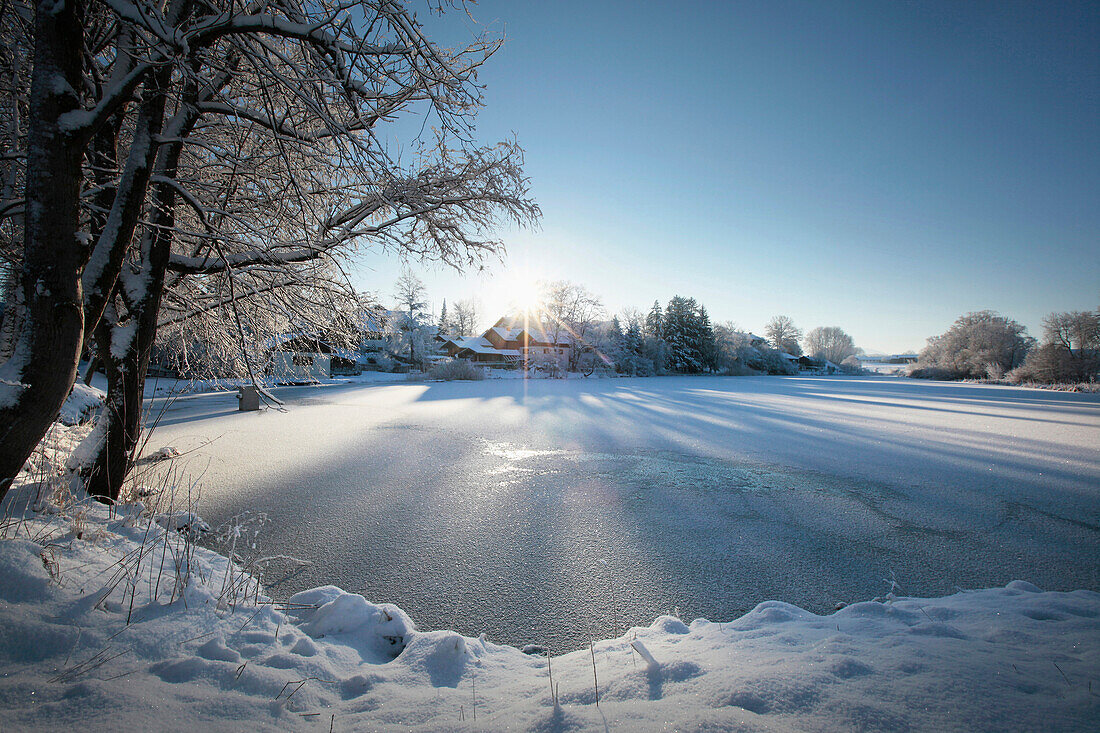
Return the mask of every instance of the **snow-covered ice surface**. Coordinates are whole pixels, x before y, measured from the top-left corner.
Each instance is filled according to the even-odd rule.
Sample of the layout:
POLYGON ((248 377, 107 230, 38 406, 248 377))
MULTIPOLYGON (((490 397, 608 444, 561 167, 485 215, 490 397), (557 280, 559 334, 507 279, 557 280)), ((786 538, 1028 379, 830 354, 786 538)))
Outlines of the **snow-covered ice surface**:
MULTIPOLYGON (((48 475, 90 428, 57 426, 24 485, 9 494, 0 526, 0 730, 142 729, 269 730, 1094 730, 1100 715, 1100 595, 1092 590, 1044 591, 1023 580, 934 598, 882 597, 820 616, 774 599, 712 622, 668 615, 586 648, 547 659, 495 644, 496 629, 482 626, 489 638, 432 629, 415 613, 327 585, 292 595, 265 591, 223 557, 193 543, 194 535, 162 529, 163 517, 126 505, 113 510, 60 494, 47 502, 29 479, 48 475)), ((998 457, 1031 441, 1060 438, 1065 451, 1029 457, 1033 472, 1063 466, 1049 481, 1032 480, 1019 466, 996 465, 999 480, 1010 468, 1021 473, 1012 494, 1029 505, 1020 515, 1031 520, 1044 493, 1071 526, 1095 526, 1095 402, 1061 394, 1035 411, 1011 402, 1041 399, 1035 392, 1018 391, 1005 397, 984 391, 983 404, 961 405, 963 413, 984 415, 986 444, 995 431, 1015 437, 968 450, 975 466, 950 473, 973 483, 979 456, 998 457), (1006 419, 1042 418, 1058 428, 1016 429, 991 419, 998 401, 1006 419)), ((578 447, 545 425, 540 429, 559 439, 556 447, 525 440, 519 424, 536 418, 533 400, 586 402, 599 415, 609 401, 642 397, 655 407, 699 390, 714 402, 721 393, 761 405, 790 398, 784 387, 735 380, 632 380, 557 387, 520 399, 495 390, 470 398, 471 385, 447 385, 452 400, 495 400, 513 434, 477 438, 476 457, 491 464, 489 475, 525 475, 526 463, 567 459, 578 447), (528 413, 511 424, 515 409, 528 413)), ((431 407, 433 425, 453 412, 426 404, 424 386, 323 393, 300 391, 286 413, 268 412, 263 420, 341 407, 371 412, 376 423, 352 422, 367 433, 385 431, 386 420, 402 420, 390 430, 415 436, 416 407, 431 407)), ((799 491, 772 476, 819 476, 778 443, 770 449, 777 461, 752 480, 727 456, 728 485, 718 482, 708 491, 727 497, 799 491)), ((687 468, 675 463, 666 480, 664 517, 687 511, 689 500, 706 501, 709 495, 674 477, 687 468)), ((880 415, 871 421, 882 443, 867 440, 864 482, 871 482, 884 445, 910 447, 901 430, 884 434, 880 415)), ((841 397, 888 398, 864 383, 830 380, 815 386, 841 397)), ((604 503, 618 501, 623 484, 607 471, 575 491, 596 491, 604 503)), ((702 408, 684 417, 670 410, 638 429, 659 435, 668 424, 685 430, 702 408)), ((407 549, 384 545, 357 562, 382 570, 407 549)), ((576 441, 595 430, 579 408, 564 417, 576 441)), ((1097 560, 1095 537, 1065 556, 1066 565, 1097 560)), ((257 557, 248 529, 235 532, 237 555, 257 557)), ((700 461, 717 444, 685 433, 700 461)), ((759 448, 743 416, 745 461, 759 448)), ((985 484, 956 484, 961 494, 995 493, 985 484)), ((956 441, 974 424, 962 423, 937 440, 956 441)), ((685 562, 673 535, 669 570, 685 562)), ((696 535, 698 545, 714 541, 709 525, 696 535)), ((946 468, 925 461, 931 482, 946 468)), ((478 522, 473 510, 444 519, 478 522)), ((640 579, 659 588, 669 581, 657 575, 640 579)), ((828 512, 827 502, 808 507, 803 514, 828 512)), ((1054 532, 1046 539, 1061 544, 1074 540, 1054 532)), ((315 415, 308 426, 319 431, 325 423, 315 415)), ((233 428, 226 415, 209 421, 233 428)), ((924 447, 943 451, 927 434, 924 447)), ((581 502, 588 514, 601 503, 581 502)))
POLYGON ((577 649, 665 613, 729 620, 768 600, 782 600, 818 613, 885 594, 891 575, 906 595, 943 596, 962 588, 999 587, 1019 577, 1049 590, 1100 589, 1100 396, 1003 387, 878 378, 784 377, 504 381, 278 389, 287 412, 238 413, 233 395, 181 397, 166 410, 149 449, 169 444, 188 454, 179 462, 203 481, 200 513, 214 526, 243 511, 265 511, 271 520, 259 537, 262 553, 300 556, 314 564, 264 578, 277 598, 327 582, 397 604, 428 628, 446 628, 520 646, 534 642, 558 650, 577 649))

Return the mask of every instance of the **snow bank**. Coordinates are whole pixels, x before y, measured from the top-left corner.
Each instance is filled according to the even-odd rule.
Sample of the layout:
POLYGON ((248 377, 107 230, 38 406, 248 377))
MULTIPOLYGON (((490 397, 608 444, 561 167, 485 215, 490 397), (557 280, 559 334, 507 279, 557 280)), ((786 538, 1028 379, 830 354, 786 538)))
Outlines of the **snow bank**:
POLYGON ((105 397, 105 392, 97 388, 86 385, 78 381, 63 404, 60 412, 59 419, 63 424, 70 426, 79 424, 90 420, 103 404, 105 397))
POLYGON ((419 631, 403 610, 325 585, 276 603, 226 558, 192 544, 184 534, 163 529, 134 504, 110 510, 91 501, 73 501, 46 514, 23 509, 35 487, 25 482, 6 505, 0 559, 0 730, 52 730, 122 728, 405 730, 709 730, 1088 729, 1100 716, 1100 594, 1088 591, 1046 592, 1024 582, 940 598, 858 603, 823 617, 784 603, 767 602, 728 624, 666 617, 585 650, 547 659, 448 631, 419 631))

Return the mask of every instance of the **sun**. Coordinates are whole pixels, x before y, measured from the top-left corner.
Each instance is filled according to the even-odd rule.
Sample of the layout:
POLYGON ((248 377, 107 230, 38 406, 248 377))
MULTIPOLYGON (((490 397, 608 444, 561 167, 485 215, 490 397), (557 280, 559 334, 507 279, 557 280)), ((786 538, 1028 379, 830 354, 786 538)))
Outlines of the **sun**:
POLYGON ((542 306, 541 299, 541 287, 534 279, 522 277, 516 279, 510 289, 512 304, 519 314, 533 314, 539 312, 542 306))

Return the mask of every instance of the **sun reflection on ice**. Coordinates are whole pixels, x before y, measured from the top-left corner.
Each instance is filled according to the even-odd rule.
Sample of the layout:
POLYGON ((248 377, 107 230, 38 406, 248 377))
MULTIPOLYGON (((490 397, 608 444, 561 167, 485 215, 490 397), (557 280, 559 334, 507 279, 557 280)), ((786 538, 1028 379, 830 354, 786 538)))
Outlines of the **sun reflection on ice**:
POLYGON ((522 447, 518 447, 511 443, 505 442, 498 442, 483 440, 486 453, 510 461, 519 461, 534 457, 554 455, 562 454, 565 451, 554 449, 548 450, 544 450, 522 447))

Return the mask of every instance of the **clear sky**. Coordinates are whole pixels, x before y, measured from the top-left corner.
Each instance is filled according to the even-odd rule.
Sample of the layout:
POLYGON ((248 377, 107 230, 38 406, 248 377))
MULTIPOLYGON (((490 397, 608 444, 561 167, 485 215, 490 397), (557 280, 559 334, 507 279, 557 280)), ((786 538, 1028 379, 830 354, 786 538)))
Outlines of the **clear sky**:
MULTIPOLYGON (((487 143, 514 135, 526 150, 527 170, 544 217, 537 231, 501 230, 508 257, 484 273, 460 275, 415 264, 437 310, 442 299, 480 298, 485 321, 496 320, 515 295, 515 280, 572 279, 601 295, 610 313, 631 305, 645 310, 679 293, 705 303, 713 319, 759 332, 772 314, 789 314, 801 328, 840 325, 864 348, 895 352, 919 347, 966 311, 991 308, 1022 321, 1035 336, 1049 311, 1100 308, 1100 3, 1004 2, 532 2, 488 0, 470 8, 474 19, 504 33, 507 43, 483 70, 487 105, 479 117, 478 138, 487 143)), ((401 266, 391 257, 363 257, 356 284, 388 298, 401 266)), ((469 38, 471 22, 459 11, 429 25, 448 44, 469 38)))

